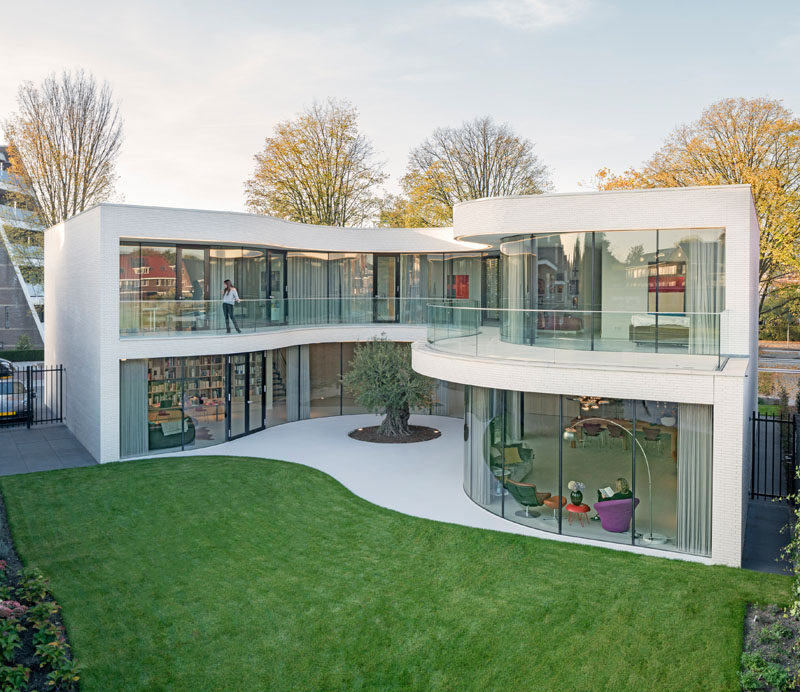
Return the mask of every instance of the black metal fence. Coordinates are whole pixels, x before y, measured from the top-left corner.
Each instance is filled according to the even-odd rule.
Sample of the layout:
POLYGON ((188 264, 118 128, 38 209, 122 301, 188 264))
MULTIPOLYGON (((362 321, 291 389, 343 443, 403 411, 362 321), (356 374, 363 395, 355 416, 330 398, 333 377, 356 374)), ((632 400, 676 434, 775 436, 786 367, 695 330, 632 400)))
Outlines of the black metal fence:
POLYGON ((797 416, 785 417, 756 413, 752 416, 752 469, 750 497, 784 501, 795 493, 797 482, 796 477, 798 454, 797 416))
POLYGON ((45 367, 33 366, 18 367, 9 365, 0 361, 0 427, 25 426, 29 428, 35 424, 63 422, 63 365, 45 367))

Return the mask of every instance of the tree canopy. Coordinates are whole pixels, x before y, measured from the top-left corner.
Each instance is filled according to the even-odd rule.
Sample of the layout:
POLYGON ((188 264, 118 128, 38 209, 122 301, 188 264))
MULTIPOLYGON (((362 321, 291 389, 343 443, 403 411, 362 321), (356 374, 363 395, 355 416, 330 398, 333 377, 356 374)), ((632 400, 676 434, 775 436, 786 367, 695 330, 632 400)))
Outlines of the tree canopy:
POLYGON ((697 121, 677 127, 669 136, 662 147, 638 170, 631 168, 618 176, 603 168, 597 173, 598 187, 603 190, 726 184, 750 184, 761 230, 759 273, 762 310, 780 309, 792 297, 764 304, 768 294, 784 290, 786 278, 796 275, 800 265, 800 122, 779 100, 731 98, 713 104, 704 110, 697 121))
POLYGON ((401 181, 403 194, 389 199, 381 214, 381 224, 387 226, 445 226, 452 223, 452 206, 458 202, 485 197, 541 193, 551 188, 548 170, 534 152, 534 145, 530 140, 519 137, 507 123, 497 124, 490 116, 483 116, 456 127, 437 128, 430 136, 410 152, 407 170, 401 181))
POLYGON ((391 342, 385 336, 357 345, 349 370, 342 378, 343 386, 352 393, 357 403, 371 412, 385 415, 379 433, 391 437, 402 437, 410 434, 408 423, 411 408, 430 406, 433 402, 433 380, 413 371, 411 364, 411 352, 409 344, 391 342))
POLYGON ((17 97, 18 111, 2 124, 8 141, 11 173, 17 177, 21 190, 34 196, 36 204, 34 210, 43 227, 49 227, 113 196, 117 179, 116 166, 122 143, 122 122, 108 82, 99 86, 93 76, 81 70, 50 74, 39 86, 27 81, 19 87, 17 97))
POLYGON ((253 177, 245 182, 246 205, 252 211, 304 223, 337 226, 352 226, 367 223, 374 219, 380 207, 378 188, 388 177, 383 171, 383 164, 375 161, 372 143, 358 130, 358 111, 349 102, 330 99, 323 104, 315 103, 296 118, 278 123, 271 136, 266 139, 264 149, 254 157, 256 164, 253 177))

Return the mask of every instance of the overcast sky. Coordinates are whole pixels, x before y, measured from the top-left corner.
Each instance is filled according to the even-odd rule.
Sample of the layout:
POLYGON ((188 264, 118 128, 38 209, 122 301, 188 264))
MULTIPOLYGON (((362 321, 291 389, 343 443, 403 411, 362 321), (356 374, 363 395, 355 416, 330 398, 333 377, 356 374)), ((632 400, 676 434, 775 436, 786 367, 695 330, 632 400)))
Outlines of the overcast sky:
POLYGON ((638 165, 655 151, 673 126, 696 119, 704 106, 729 96, 778 98, 800 115, 800 1, 750 0, 515 0, 295 1, 136 2, 82 1, 65 3, 28 1, 3 4, 0 44, 0 121, 15 110, 17 85, 24 80, 38 81, 55 69, 83 67, 111 83, 125 120, 125 143, 120 162, 119 191, 127 203, 243 211, 243 181, 253 173, 253 156, 278 121, 294 117, 303 107, 329 96, 347 98, 359 108, 361 130, 372 140, 391 177, 387 188, 395 192, 410 150, 434 129, 485 114, 510 123, 517 133, 534 141, 558 191, 573 191, 603 165, 618 171, 638 165))

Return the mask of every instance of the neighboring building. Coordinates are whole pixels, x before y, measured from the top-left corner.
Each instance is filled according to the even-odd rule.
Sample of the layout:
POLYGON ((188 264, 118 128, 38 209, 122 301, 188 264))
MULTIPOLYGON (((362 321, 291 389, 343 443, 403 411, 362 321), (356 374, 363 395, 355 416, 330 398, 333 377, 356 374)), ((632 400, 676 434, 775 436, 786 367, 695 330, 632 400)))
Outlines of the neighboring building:
POLYGON ((0 145, 0 314, 0 350, 14 348, 20 336, 26 334, 35 348, 43 348, 43 283, 41 279, 43 268, 42 232, 31 212, 34 203, 30 196, 19 197, 21 190, 8 171, 9 165, 7 147, 0 145))
POLYGON ((345 229, 302 225, 256 215, 101 204, 45 232, 46 286, 49 304, 46 362, 66 365, 66 421, 71 430, 101 463, 168 450, 202 447, 303 418, 362 412, 338 384, 355 343, 382 334, 395 341, 411 342, 415 370, 438 379, 438 414, 465 418, 464 490, 480 507, 559 540, 602 542, 638 552, 667 551, 700 561, 739 566, 749 486, 750 414, 755 404, 758 226, 748 185, 484 199, 455 206, 453 229, 345 229), (239 332, 227 333, 219 294, 224 279, 232 278, 243 300, 235 310, 239 332), (627 483, 635 496, 600 505, 601 521, 585 521, 584 503, 594 504, 598 487, 624 491, 627 483), (570 494, 570 481, 585 483, 583 502, 570 494))

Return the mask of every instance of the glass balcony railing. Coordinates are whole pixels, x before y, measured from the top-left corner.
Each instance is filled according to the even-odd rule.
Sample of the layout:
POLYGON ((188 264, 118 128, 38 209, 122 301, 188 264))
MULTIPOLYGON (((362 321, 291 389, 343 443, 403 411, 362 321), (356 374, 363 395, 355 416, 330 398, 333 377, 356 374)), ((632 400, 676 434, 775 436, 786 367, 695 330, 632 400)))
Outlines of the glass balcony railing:
POLYGON ((681 357, 675 359, 675 367, 716 370, 724 363, 720 353, 720 335, 723 313, 665 313, 604 311, 502 309, 452 305, 430 305, 427 341, 434 349, 450 353, 480 357, 561 362, 575 362, 582 358, 574 353, 588 351, 604 353, 603 362, 617 361, 622 365, 644 365, 655 362, 626 354, 670 354, 681 357))
POLYGON ((351 297, 341 298, 267 299, 244 299, 233 306, 233 315, 226 318, 221 300, 174 300, 120 301, 120 337, 185 336, 219 334, 239 331, 246 333, 269 331, 299 326, 385 324, 423 325, 427 323, 427 307, 432 304, 475 306, 477 301, 454 299, 410 298, 351 297))

